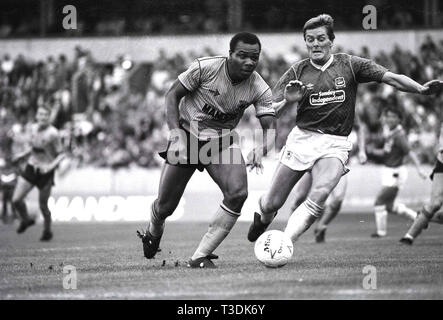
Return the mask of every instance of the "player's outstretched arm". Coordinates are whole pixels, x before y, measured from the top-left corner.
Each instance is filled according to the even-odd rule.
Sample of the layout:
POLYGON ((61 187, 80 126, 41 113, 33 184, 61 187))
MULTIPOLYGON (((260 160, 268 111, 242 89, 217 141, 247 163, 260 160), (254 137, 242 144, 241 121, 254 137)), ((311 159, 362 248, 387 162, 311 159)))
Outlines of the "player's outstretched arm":
POLYGON ((31 154, 31 148, 30 148, 28 149, 27 149, 17 155, 14 156, 11 161, 12 163, 16 163, 20 161, 24 158, 31 154))
POLYGON ((424 170, 423 169, 416 153, 411 150, 408 154, 412 161, 418 173, 421 178, 426 179, 428 176, 424 170))
POLYGON ((289 106, 298 107, 298 101, 300 101, 302 97, 294 97, 295 91, 300 91, 303 85, 301 82, 296 80, 296 76, 292 67, 284 73, 272 90, 273 94, 273 107, 278 118, 282 114, 283 110, 289 106))
POLYGON ((247 159, 247 167, 249 167, 251 172, 255 167, 257 173, 263 172, 262 157, 264 156, 275 146, 276 134, 275 135, 276 122, 276 118, 272 115, 267 115, 259 118, 260 123, 262 130, 263 138, 262 143, 255 145, 252 151, 248 154, 247 159))
POLYGON ((179 129, 179 103, 182 97, 184 97, 189 91, 183 86, 179 79, 175 80, 166 94, 165 102, 166 104, 166 111, 167 123, 170 130, 179 129))
POLYGON ((401 91, 421 94, 428 95, 436 93, 443 89, 443 81, 438 80, 434 80, 430 81, 423 85, 421 85, 412 79, 407 76, 398 74, 391 72, 386 72, 382 78, 381 81, 392 86, 401 91))

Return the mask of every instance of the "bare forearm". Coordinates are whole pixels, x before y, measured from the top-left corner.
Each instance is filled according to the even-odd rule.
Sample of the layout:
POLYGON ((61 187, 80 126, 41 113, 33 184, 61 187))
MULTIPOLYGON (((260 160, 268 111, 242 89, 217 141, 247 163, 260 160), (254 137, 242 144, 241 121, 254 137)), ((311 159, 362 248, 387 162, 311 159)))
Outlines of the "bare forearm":
POLYGON ((14 157, 13 157, 12 161, 15 162, 19 161, 24 158, 28 156, 31 152, 31 149, 28 149, 23 152, 14 157))
POLYGON ((255 148, 261 150, 261 154, 265 156, 268 152, 274 148, 276 139, 276 118, 272 116, 268 116, 261 118, 260 121, 262 127, 263 137, 262 143, 256 144, 255 148))
POLYGON ((177 98, 173 95, 167 95, 166 100, 166 111, 167 123, 170 130, 173 130, 179 128, 179 110, 177 98))
POLYGON ((295 108, 299 107, 297 102, 289 102, 285 99, 284 99, 278 102, 273 102, 273 107, 276 113, 276 117, 278 118, 282 114, 284 109, 285 109, 290 105, 291 105, 295 108))
POLYGON ((56 168, 65 157, 65 153, 61 153, 52 161, 51 166, 52 168, 56 168))
POLYGON ((409 154, 409 156, 413 163, 417 169, 420 168, 421 163, 420 162, 417 155, 414 152, 410 151, 409 154))
POLYGON ((389 72, 387 72, 383 78, 382 80, 383 82, 392 86, 401 91, 420 94, 424 92, 426 88, 412 79, 404 75, 397 74, 389 72))

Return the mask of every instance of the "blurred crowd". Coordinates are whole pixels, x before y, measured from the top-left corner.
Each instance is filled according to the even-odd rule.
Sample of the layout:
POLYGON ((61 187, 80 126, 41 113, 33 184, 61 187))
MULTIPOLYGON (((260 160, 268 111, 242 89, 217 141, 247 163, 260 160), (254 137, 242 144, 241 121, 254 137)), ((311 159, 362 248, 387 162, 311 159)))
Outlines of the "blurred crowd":
MULTIPOLYGON (((119 56, 113 64, 102 64, 95 62, 91 53, 77 46, 74 59, 70 61, 63 55, 56 57, 50 56, 44 61, 33 61, 22 54, 16 57, 2 56, 0 62, 0 139, 2 159, 23 149, 26 141, 27 126, 33 121, 37 107, 41 105, 48 105, 52 111, 51 118, 54 125, 61 130, 64 143, 72 160, 79 166, 90 166, 115 168, 132 166, 157 167, 162 163, 156 152, 166 146, 167 128, 165 118, 164 96, 171 83, 196 57, 215 55, 209 48, 201 52, 190 52, 169 56, 162 50, 156 63, 135 63, 125 56, 119 56)), ((427 97, 399 92, 386 85, 363 84, 358 91, 357 113, 369 130, 368 143, 379 144, 382 130, 380 118, 383 107, 387 105, 396 105, 404 110, 403 122, 413 147, 423 162, 432 163, 435 158, 435 148, 440 122, 440 110, 443 105, 443 95, 427 97)), ((410 76, 420 83, 436 78, 443 78, 443 41, 436 43, 428 36, 416 55, 397 47, 391 52, 383 52, 373 55, 366 47, 357 52, 349 53, 373 59, 393 71, 410 76)), ((264 51, 261 56, 258 71, 272 87, 291 64, 305 57, 305 52, 295 47, 288 54, 271 57, 264 51)), ((287 110, 278 120, 277 149, 282 147, 289 132, 295 124, 294 110, 287 110)), ((240 124, 240 128, 258 127, 253 108, 249 108, 240 124)))
POLYGON ((423 1, 410 1, 406 4, 400 0, 342 0, 338 1, 318 0, 314 1, 306 0, 289 1, 285 0, 170 0, 166 1, 144 0, 133 0, 127 1, 107 0, 105 5, 102 1, 59 0, 55 1, 24 1, 2 0, 0 4, 0 37, 71 36, 111 36, 134 35, 223 33, 243 29, 264 32, 279 32, 300 30, 313 12, 330 14, 334 16, 336 30, 360 30, 362 25, 362 8, 369 3, 376 7, 378 28, 383 30, 394 29, 441 27, 443 24, 442 9, 437 7, 433 9, 423 1), (66 5, 75 6, 77 14, 76 29, 63 28, 66 5))

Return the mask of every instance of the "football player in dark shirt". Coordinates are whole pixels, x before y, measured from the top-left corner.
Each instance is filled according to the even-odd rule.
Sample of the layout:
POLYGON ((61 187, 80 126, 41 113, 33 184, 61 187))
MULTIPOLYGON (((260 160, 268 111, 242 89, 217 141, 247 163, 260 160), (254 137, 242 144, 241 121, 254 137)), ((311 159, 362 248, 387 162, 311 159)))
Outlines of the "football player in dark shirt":
POLYGON ((411 226, 400 242, 407 245, 412 245, 414 240, 422 231, 422 230, 427 228, 429 222, 434 222, 443 224, 443 214, 440 210, 443 204, 443 121, 440 126, 439 146, 438 147, 437 160, 431 176, 432 183, 430 199, 425 203, 411 226))
POLYGON ((310 171, 312 175, 312 185, 308 197, 289 218, 285 232, 293 241, 297 240, 314 222, 322 214, 326 200, 341 178, 349 170, 346 166, 352 145, 348 138, 354 122, 356 93, 359 83, 376 81, 386 83, 401 91, 428 95, 437 92, 443 85, 440 81, 434 80, 422 85, 404 75, 396 74, 368 59, 342 53, 332 54, 331 49, 334 41, 333 20, 331 16, 323 14, 306 21, 303 31, 309 57, 292 65, 277 83, 273 91, 273 101, 278 114, 282 108, 290 106, 298 109, 296 123, 288 138, 268 192, 260 198, 258 207, 248 233, 248 239, 253 242, 264 232, 286 200, 293 187, 306 172, 310 171))
POLYGON ((382 170, 382 188, 377 194, 374 208, 376 228, 376 232, 371 235, 374 238, 379 238, 387 235, 387 219, 388 213, 398 214, 412 220, 416 219, 417 213, 403 204, 395 201, 399 191, 406 181, 408 173, 406 168, 403 164, 405 158, 409 156, 416 168, 420 177, 426 179, 427 175, 422 168, 419 160, 416 154, 411 150, 408 142, 406 133, 401 124, 402 116, 402 111, 398 108, 389 105, 384 111, 384 121, 386 125, 384 146, 380 149, 368 147, 367 151, 368 155, 372 155, 380 159, 384 166, 382 170))

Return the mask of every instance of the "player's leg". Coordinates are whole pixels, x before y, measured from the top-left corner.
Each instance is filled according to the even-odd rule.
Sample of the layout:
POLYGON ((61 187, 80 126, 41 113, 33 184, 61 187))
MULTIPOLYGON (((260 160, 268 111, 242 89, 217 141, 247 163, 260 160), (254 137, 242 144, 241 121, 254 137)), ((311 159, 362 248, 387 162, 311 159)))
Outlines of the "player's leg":
POLYGON ((374 206, 375 223, 376 227, 376 232, 371 235, 371 237, 376 238, 383 237, 387 235, 387 224, 388 214, 392 209, 393 204, 396 197, 398 193, 398 187, 394 186, 383 186, 381 190, 377 194, 374 206))
POLYGON ((53 235, 51 229, 51 221, 52 223, 51 213, 48 206, 48 200, 50 196, 52 187, 52 183, 47 183, 44 187, 39 190, 39 207, 44 219, 44 226, 42 235, 40 239, 42 241, 49 241, 52 239, 53 235))
POLYGON ((6 197, 7 192, 7 188, 2 186, 1 188, 2 198, 2 220, 5 225, 7 222, 8 211, 6 197))
POLYGON ((443 173, 439 172, 434 172, 432 184, 431 189, 431 197, 428 203, 425 204, 415 220, 405 235, 400 241, 402 243, 411 245, 416 237, 420 234, 423 229, 427 227, 429 222, 433 217, 436 212, 440 209, 443 203, 443 173))
POLYGON ((189 264, 190 267, 215 267, 213 263, 207 258, 223 241, 232 229, 241 213, 241 210, 248 194, 247 187, 247 177, 246 166, 239 148, 230 148, 222 152, 230 154, 231 159, 241 159, 241 163, 232 162, 227 164, 209 164, 206 169, 211 177, 220 188, 223 194, 223 200, 213 217, 207 231, 204 235, 198 247, 194 253, 189 264))
POLYGON ((301 179, 305 172, 306 171, 297 171, 290 168, 283 163, 279 162, 273 177, 270 188, 264 196, 260 197, 257 210, 254 213, 254 220, 249 229, 247 237, 249 241, 254 242, 266 229, 270 224, 276 215, 278 210, 283 206, 295 184, 301 179))
POLYGON ((297 240, 299 236, 307 230, 322 213, 326 201, 329 195, 338 183, 343 173, 344 169, 342 161, 337 158, 322 158, 315 163, 312 169, 312 187, 307 199, 298 208, 289 219, 286 227, 285 232, 293 241, 297 240))
POLYGON ((305 201, 311 188, 312 182, 312 176, 310 172, 306 172, 296 184, 294 188, 293 193, 295 196, 293 203, 291 207, 291 214, 305 201))
POLYGON ((314 231, 315 237, 317 243, 321 243, 325 241, 325 235, 327 228, 328 224, 336 217, 341 208, 343 202, 347 187, 347 176, 343 176, 337 185, 333 190, 331 194, 328 199, 325 209, 324 213, 321 215, 319 220, 314 231))
MULTIPOLYGON (((396 199, 393 204, 391 209, 392 213, 394 213, 398 215, 406 218, 410 220, 414 220, 417 216, 417 212, 416 211, 411 209, 404 204, 399 202, 396 199)), ((403 186, 407 179, 408 173, 405 167, 400 167, 398 171, 398 174, 397 185, 399 189, 403 186)))
POLYGON ((439 211, 435 213, 430 221, 431 222, 437 223, 439 224, 443 224, 443 212, 441 211, 439 211))
POLYGON ((35 220, 29 217, 26 204, 24 200, 33 187, 33 185, 22 177, 19 175, 12 199, 12 203, 14 208, 20 217, 21 221, 17 232, 20 233, 24 232, 27 228, 35 223, 35 220))
POLYGON ((163 234, 165 222, 166 218, 173 214, 174 211, 178 205, 187 184, 195 171, 195 167, 190 167, 176 166, 164 163, 161 174, 158 195, 157 199, 151 204, 150 221, 147 230, 144 234, 138 233, 143 243, 144 256, 149 259, 153 258, 157 252, 161 238, 163 234))

